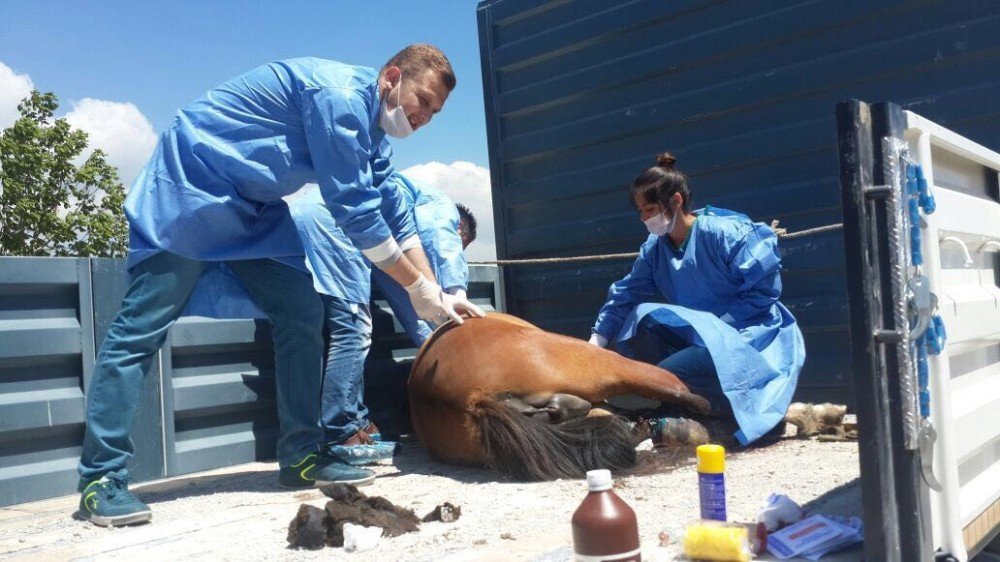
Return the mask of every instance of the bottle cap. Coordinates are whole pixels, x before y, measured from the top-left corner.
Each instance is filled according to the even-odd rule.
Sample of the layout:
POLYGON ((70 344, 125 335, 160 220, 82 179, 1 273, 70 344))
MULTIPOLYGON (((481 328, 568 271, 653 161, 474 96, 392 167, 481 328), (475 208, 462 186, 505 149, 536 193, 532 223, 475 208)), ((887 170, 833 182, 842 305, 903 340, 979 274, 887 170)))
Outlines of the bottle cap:
POLYGON ((586 473, 587 484, 590 491, 602 491, 612 489, 612 478, 610 470, 604 469, 599 470, 591 470, 586 473))
POLYGON ((717 474, 723 473, 725 468, 725 450, 722 446, 713 444, 697 446, 696 452, 698 463, 697 470, 702 473, 717 474))

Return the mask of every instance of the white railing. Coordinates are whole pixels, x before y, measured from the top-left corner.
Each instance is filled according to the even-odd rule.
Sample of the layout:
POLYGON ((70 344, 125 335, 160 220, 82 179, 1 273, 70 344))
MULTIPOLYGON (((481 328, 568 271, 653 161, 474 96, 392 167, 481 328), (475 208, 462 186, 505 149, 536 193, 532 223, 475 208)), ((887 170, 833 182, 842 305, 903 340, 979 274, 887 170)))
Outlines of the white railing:
POLYGON ((924 271, 930 281, 930 289, 938 297, 938 310, 946 327, 948 339, 944 354, 930 357, 931 416, 938 435, 934 450, 934 472, 943 489, 931 492, 934 546, 964 561, 969 550, 990 531, 1000 510, 1000 289, 997 285, 997 254, 1000 250, 1000 203, 962 191, 995 189, 1000 162, 1000 155, 911 112, 906 112, 906 136, 912 157, 921 167, 936 200, 936 212, 927 215, 922 240, 924 271))

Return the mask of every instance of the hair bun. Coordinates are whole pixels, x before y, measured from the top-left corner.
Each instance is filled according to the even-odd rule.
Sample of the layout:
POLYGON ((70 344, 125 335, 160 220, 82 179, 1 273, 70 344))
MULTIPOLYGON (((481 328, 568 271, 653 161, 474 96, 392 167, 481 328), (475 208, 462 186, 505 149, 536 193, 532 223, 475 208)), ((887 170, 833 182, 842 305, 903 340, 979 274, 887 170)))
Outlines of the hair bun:
POLYGON ((669 152, 660 153, 656 158, 657 165, 661 167, 669 170, 673 170, 675 166, 677 159, 669 152))

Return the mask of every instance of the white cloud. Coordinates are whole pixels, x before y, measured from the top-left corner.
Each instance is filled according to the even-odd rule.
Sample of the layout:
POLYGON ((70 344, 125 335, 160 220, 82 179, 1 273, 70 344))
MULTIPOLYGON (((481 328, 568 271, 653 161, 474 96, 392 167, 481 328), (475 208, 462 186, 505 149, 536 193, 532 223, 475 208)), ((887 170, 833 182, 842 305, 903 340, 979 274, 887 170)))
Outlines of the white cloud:
POLYGON ((29 95, 34 86, 29 76, 25 74, 19 74, 0 61, 0 129, 8 127, 16 121, 19 116, 17 107, 21 100, 29 95))
POLYGON ((104 151, 109 162, 118 168, 119 176, 127 190, 152 153, 156 143, 157 137, 150 122, 134 104, 87 98, 72 103, 72 110, 64 117, 73 128, 85 131, 89 135, 87 156, 94 149, 98 148, 104 151))
POLYGON ((457 161, 449 165, 438 162, 433 162, 413 166, 402 171, 403 174, 415 180, 425 182, 441 190, 456 202, 468 206, 476 217, 478 226, 477 239, 468 247, 467 256, 470 260, 496 260, 496 246, 489 170, 469 162, 457 161))
MULTIPOLYGON (((69 103, 61 99, 61 105, 71 109, 64 117, 72 127, 85 131, 89 136, 88 149, 83 158, 89 155, 92 149, 99 148, 106 153, 108 161, 118 168, 119 177, 127 189, 153 151, 157 138, 150 122, 134 104, 87 98, 69 103)), ((0 129, 14 123, 18 116, 17 105, 36 87, 28 74, 19 74, 0 61, 0 129)))

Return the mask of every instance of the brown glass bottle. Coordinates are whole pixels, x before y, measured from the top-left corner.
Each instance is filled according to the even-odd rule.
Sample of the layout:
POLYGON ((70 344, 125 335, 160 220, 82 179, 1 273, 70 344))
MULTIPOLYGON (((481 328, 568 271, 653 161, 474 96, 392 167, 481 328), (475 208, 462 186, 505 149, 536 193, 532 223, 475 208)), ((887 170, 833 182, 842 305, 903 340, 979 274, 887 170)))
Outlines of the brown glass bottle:
POLYGON ((637 523, 635 512, 611 490, 612 482, 610 470, 595 470, 587 472, 587 483, 590 491, 572 517, 574 552, 578 562, 641 562, 640 546, 637 523))

